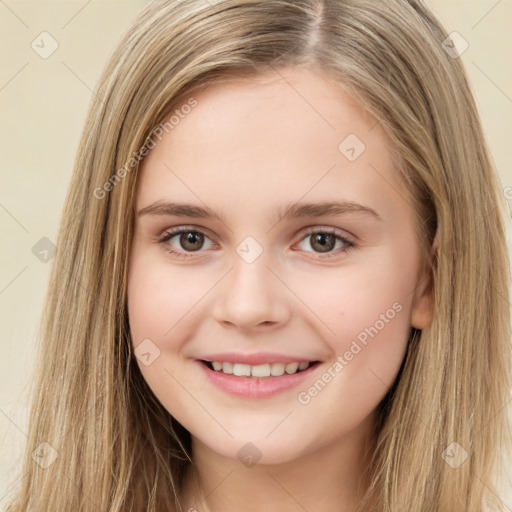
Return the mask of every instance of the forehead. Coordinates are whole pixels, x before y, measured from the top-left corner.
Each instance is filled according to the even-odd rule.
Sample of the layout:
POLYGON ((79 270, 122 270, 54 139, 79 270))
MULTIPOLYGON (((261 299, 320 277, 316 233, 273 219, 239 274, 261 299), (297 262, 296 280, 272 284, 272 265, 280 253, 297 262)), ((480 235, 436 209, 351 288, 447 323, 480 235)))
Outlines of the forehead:
POLYGON ((393 165, 390 143, 381 126, 327 75, 311 69, 295 67, 283 69, 256 77, 234 79, 194 90, 176 106, 171 130, 164 133, 142 163, 138 197, 139 207, 163 197, 196 201, 203 195, 218 205, 227 199, 246 208, 278 207, 281 202, 305 199, 337 200, 341 199, 360 200, 371 194, 377 207, 387 195, 392 201, 405 194, 393 165), (182 108, 192 99, 196 102, 193 108, 182 108))

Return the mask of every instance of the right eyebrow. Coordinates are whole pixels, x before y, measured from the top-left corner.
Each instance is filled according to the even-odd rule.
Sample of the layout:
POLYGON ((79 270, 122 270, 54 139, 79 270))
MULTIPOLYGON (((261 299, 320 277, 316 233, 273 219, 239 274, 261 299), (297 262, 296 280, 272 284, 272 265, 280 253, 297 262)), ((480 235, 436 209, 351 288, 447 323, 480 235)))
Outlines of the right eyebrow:
POLYGON ((164 203, 156 202, 138 211, 137 216, 139 217, 143 215, 165 215, 180 216, 204 218, 215 217, 219 217, 214 211, 207 207, 203 207, 184 203, 172 203, 168 202, 164 203))

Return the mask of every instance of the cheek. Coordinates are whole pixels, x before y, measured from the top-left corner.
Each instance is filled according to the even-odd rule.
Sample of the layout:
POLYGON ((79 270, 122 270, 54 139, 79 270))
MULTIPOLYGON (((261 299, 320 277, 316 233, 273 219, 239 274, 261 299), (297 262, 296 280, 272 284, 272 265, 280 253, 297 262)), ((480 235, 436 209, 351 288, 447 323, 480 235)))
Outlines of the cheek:
POLYGON ((372 347, 376 350, 392 350, 395 345, 402 345, 409 333, 411 300, 410 288, 403 274, 392 272, 382 273, 373 271, 362 276, 352 275, 347 286, 351 292, 340 300, 338 328, 341 340, 357 340, 362 347, 372 347))
POLYGON ((372 265, 366 264, 340 269, 336 275, 325 275, 325 279, 317 275, 308 280, 301 292, 304 296, 308 289, 308 306, 316 312, 328 330, 323 329, 325 342, 329 346, 332 356, 326 377, 330 390, 320 400, 325 400, 325 404, 345 402, 369 411, 376 406, 396 377, 405 354, 410 332, 410 315, 417 268, 416 261, 411 258, 405 260, 397 253, 389 250, 382 252, 372 265))
MULTIPOLYGON (((177 338, 173 336, 175 329, 182 328, 186 324, 193 306, 207 290, 207 284, 201 284, 201 280, 196 274, 190 279, 184 279, 183 274, 186 270, 178 266, 159 264, 148 259, 135 257, 130 267, 128 281, 128 309, 132 339, 135 346, 143 339, 148 338, 158 340, 159 345, 167 345, 177 338)), ((171 349, 171 346, 162 346, 161 349, 171 349)))
POLYGON ((175 357, 180 356, 181 349, 187 338, 186 331, 193 305, 201 295, 197 279, 183 280, 183 269, 163 264, 135 251, 129 267, 127 293, 127 302, 132 348, 142 375, 153 392, 168 410, 171 404, 179 404, 180 387, 172 377, 179 362, 175 357), (143 355, 147 353, 151 355, 145 359, 143 355), (176 336, 178 329, 180 334, 176 336))
MULTIPOLYGON (((391 250, 382 250, 372 258, 372 262, 363 262, 304 276, 293 284, 299 295, 307 298, 307 304, 328 329, 326 336, 330 344, 342 349, 346 343, 376 324, 379 331, 408 333, 414 288, 416 283, 417 266, 415 261, 411 260, 404 261, 391 250)), ((359 337, 364 340, 364 333, 359 337)))
POLYGON ((154 255, 139 254, 135 251, 128 271, 127 303, 132 347, 141 373, 151 389, 168 410, 179 414, 186 409, 189 397, 183 394, 182 386, 189 378, 183 370, 187 357, 187 343, 193 337, 202 313, 201 302, 219 279, 218 274, 207 268, 200 272, 192 268, 174 264, 170 266, 154 255), (151 352, 150 364, 145 364, 144 359, 137 354, 151 352))

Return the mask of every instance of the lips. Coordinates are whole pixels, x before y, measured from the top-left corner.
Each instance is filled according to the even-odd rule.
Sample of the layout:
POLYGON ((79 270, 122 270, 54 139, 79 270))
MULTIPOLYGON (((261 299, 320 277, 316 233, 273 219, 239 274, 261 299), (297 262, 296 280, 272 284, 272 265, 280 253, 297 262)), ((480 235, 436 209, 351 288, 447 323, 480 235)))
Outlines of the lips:
MULTIPOLYGON (((239 376, 214 370, 212 364, 204 360, 198 360, 194 363, 197 364, 207 381, 216 388, 228 394, 244 398, 255 399, 267 398, 294 388, 300 385, 304 386, 307 380, 312 378, 322 364, 318 361, 311 362, 306 369, 291 374, 285 373, 279 376, 266 376, 262 377, 243 375, 239 376)), ((278 356, 272 355, 272 360, 283 359, 283 356, 278 356)), ((259 361, 269 355, 259 355, 259 361)), ((293 358, 296 362, 302 358, 293 358)), ((215 357, 220 357, 218 353, 215 357)), ((227 353, 222 355, 226 357, 227 353)), ((237 363, 243 366, 243 363, 237 363)), ((303 358, 301 362, 305 362, 303 358)))

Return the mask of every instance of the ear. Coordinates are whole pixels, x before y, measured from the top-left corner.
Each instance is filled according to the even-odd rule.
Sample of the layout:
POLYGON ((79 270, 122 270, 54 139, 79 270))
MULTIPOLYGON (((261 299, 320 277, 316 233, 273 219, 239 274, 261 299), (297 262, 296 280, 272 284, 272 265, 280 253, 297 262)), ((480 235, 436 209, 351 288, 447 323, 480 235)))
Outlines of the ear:
MULTIPOLYGON (((414 294, 413 305, 411 313, 411 326, 421 330, 430 326, 433 318, 433 307, 434 303, 433 290, 433 271, 430 264, 426 264, 424 269, 419 278, 418 284, 414 294)), ((435 262, 438 245, 437 236, 432 245, 430 255, 430 261, 435 262)))

